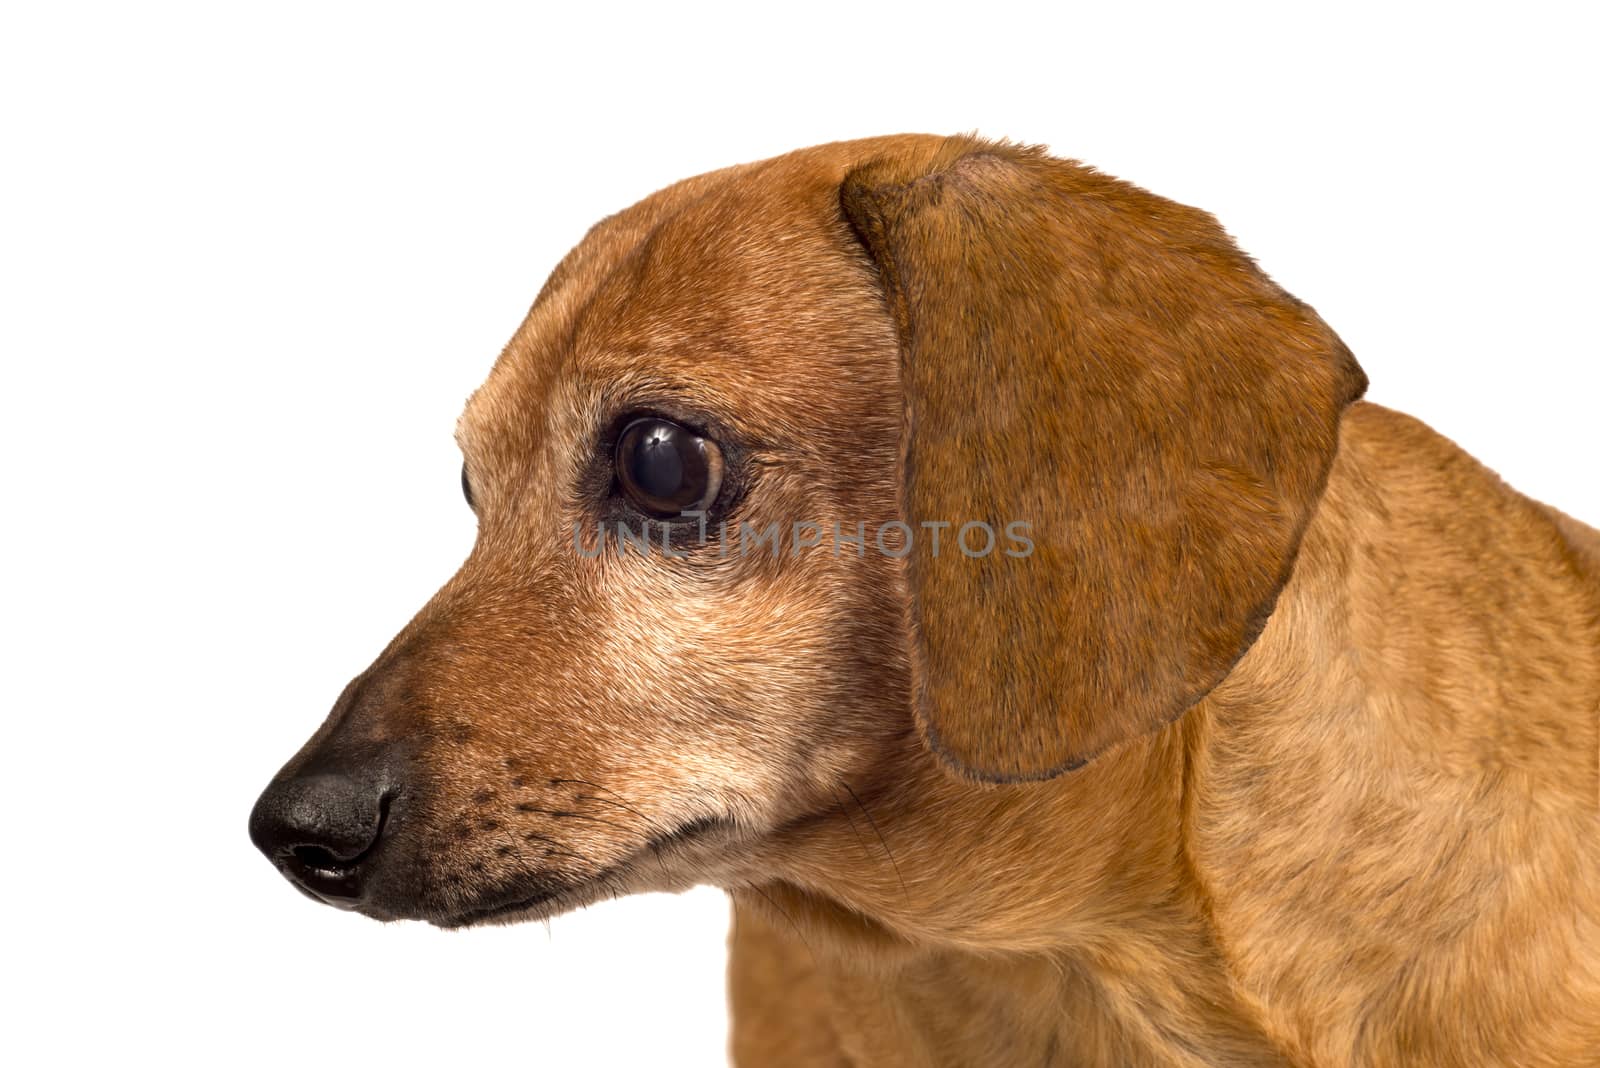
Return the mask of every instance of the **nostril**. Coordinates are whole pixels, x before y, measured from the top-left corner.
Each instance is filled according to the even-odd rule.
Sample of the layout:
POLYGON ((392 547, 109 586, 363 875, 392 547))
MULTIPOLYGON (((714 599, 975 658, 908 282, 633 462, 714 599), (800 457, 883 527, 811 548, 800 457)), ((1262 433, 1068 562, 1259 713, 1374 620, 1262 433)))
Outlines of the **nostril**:
POLYGON ((371 878, 371 859, 388 821, 391 802, 391 789, 370 777, 358 778, 322 773, 274 782, 258 802, 250 820, 251 838, 288 878, 324 901, 354 904, 363 895, 363 884, 371 878))
POLYGON ((350 862, 342 862, 328 849, 318 846, 299 845, 291 848, 290 853, 304 867, 312 871, 343 872, 348 868, 350 862))
POLYGON ((340 850, 317 844, 299 844, 291 846, 287 851, 291 857, 307 870, 343 875, 349 872, 372 851, 381 837, 389 814, 391 795, 386 791, 379 799, 377 818, 365 843, 355 841, 348 850, 340 850))

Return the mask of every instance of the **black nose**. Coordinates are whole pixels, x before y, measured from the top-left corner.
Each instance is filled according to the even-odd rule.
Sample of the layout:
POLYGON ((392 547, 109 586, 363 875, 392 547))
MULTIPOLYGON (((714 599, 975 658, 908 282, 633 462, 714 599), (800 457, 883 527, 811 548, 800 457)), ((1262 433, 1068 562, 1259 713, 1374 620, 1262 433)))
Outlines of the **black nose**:
POLYGON ((257 801, 248 823, 252 841, 292 881, 324 902, 353 908, 361 899, 363 877, 382 834, 387 817, 389 796, 382 783, 363 781, 340 774, 320 773, 274 781, 257 801))

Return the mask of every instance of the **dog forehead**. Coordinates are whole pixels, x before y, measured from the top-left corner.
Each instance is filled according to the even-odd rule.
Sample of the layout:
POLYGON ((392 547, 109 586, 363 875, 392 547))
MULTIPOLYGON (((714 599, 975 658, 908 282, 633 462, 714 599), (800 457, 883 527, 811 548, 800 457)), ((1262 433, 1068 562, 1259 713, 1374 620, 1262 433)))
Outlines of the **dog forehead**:
POLYGON ((853 329, 877 310, 878 299, 834 203, 821 189, 794 190, 779 183, 737 183, 693 203, 660 224, 623 259, 580 314, 573 336, 578 369, 607 380, 618 374, 654 372, 670 379, 716 384, 751 402, 842 371, 838 360, 853 329))
POLYGON ((653 393, 758 424, 828 414, 817 407, 832 383, 859 390, 893 388, 894 331, 870 267, 838 207, 838 183, 857 151, 844 144, 715 172, 670 187, 601 222, 558 266, 462 419, 463 438, 520 437, 558 411, 591 414, 606 399, 653 393))

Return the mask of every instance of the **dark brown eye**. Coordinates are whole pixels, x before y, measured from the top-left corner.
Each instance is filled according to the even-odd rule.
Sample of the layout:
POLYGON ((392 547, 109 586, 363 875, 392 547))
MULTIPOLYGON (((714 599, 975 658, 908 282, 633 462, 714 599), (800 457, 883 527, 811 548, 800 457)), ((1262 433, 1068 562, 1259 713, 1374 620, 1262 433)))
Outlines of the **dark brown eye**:
POLYGON ((475 510, 476 506, 467 472, 466 464, 463 464, 461 471, 461 487, 463 495, 469 507, 475 510))
POLYGON ((642 418, 629 423, 618 440, 615 455, 616 475, 623 490, 643 511, 660 518, 675 517, 687 511, 704 510, 714 501, 720 488, 723 471, 723 457, 717 445, 676 423, 661 418, 642 418))

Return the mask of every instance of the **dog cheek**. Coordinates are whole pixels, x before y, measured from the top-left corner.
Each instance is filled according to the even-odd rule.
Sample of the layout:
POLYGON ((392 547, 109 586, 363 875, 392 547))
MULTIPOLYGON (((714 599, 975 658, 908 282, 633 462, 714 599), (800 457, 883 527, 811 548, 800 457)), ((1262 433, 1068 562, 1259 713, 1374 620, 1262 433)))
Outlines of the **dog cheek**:
POLYGON ((678 793, 690 800, 733 806, 754 825, 773 825, 864 760, 866 715, 846 678, 858 644, 853 628, 840 617, 840 600, 831 594, 832 582, 802 582, 792 574, 773 581, 749 585, 722 598, 702 598, 651 618, 676 620, 672 625, 619 624, 604 660, 632 656, 637 690, 622 699, 623 706, 650 709, 633 740, 636 751, 628 775, 639 789, 678 793))

